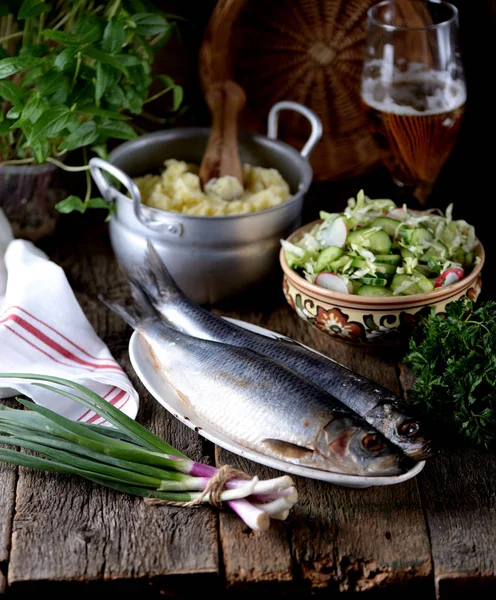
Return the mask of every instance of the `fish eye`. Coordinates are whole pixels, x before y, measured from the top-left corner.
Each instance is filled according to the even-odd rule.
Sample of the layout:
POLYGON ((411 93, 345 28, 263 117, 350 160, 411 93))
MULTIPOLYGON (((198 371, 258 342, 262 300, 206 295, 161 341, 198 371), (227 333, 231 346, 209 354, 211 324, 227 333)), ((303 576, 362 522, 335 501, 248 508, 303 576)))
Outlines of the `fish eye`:
POLYGON ((383 447, 383 443, 381 438, 379 434, 368 434, 362 439, 362 444, 365 449, 369 451, 375 452, 379 452, 383 447))
POLYGON ((411 437, 415 435, 419 432, 420 427, 418 422, 413 421, 406 421, 400 425, 399 430, 399 434, 404 437, 411 437))

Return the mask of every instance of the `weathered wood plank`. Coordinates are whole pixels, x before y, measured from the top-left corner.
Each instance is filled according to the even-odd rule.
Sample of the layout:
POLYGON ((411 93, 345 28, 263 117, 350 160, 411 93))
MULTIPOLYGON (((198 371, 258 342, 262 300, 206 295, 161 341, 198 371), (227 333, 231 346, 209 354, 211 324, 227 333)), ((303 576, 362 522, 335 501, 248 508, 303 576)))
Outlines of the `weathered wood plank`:
MULTIPOLYGON (((5 592, 7 581, 6 577, 11 541, 11 535, 12 523, 15 507, 15 493, 17 477, 17 467, 4 463, 0 463, 0 594, 5 592)), ((1 401, 13 407, 15 403, 8 401, 1 401)))
MULTIPOLYGON (((462 450, 452 453, 444 453, 429 462, 418 478, 431 541, 436 591, 438 598, 464 597, 471 592, 494 597, 496 593, 496 458, 493 453, 474 450, 462 450)), ((412 386, 413 373, 402 366, 401 377, 405 390, 412 386)))
POLYGON ((5 591, 6 583, 6 578, 11 540, 11 533, 12 523, 15 505, 15 492, 17 475, 17 471, 16 467, 9 465, 0 463, 0 595, 5 591))
MULTIPOLYGON (((432 591, 432 568, 428 537, 416 481, 411 481, 395 486, 354 490, 296 477, 300 499, 288 522, 289 547, 292 555, 295 582, 301 589, 314 592, 321 590, 360 592, 379 588, 390 591, 401 588, 416 589, 429 595, 432 591)), ((401 392, 394 363, 373 353, 366 353, 346 344, 333 341, 298 318, 285 304, 282 297, 261 295, 262 300, 271 302, 270 310, 258 311, 260 300, 255 297, 240 310, 233 310, 231 305, 225 304, 219 312, 255 323, 289 336, 326 354, 362 374, 384 385, 396 393, 401 392)), ((246 565, 246 549, 244 544, 240 546, 238 532, 223 527, 221 535, 225 565, 246 565)), ((272 555, 270 548, 274 542, 272 537, 261 536, 256 551, 258 556, 268 556, 273 563, 278 559, 272 555)))
MULTIPOLYGON (((222 547, 223 564, 227 588, 238 593, 242 591, 267 590, 277 585, 277 591, 281 594, 294 588, 293 579, 292 558, 288 541, 288 530, 291 526, 290 522, 283 522, 272 520, 269 530, 263 533, 253 532, 234 514, 226 512, 220 514, 220 539, 222 547)), ((216 446, 216 461, 218 466, 228 464, 253 476, 257 475, 261 480, 281 476, 281 472, 253 463, 216 446)))
MULTIPOLYGON (((141 580, 146 587, 150 579, 160 580, 161 589, 168 590, 167 578, 183 577, 186 586, 194 581, 189 575, 217 578, 218 568, 217 515, 210 509, 184 509, 146 505, 141 501, 77 479, 20 469, 9 568, 9 582, 14 591, 33 582, 49 581, 72 582, 141 580)), ((102 291, 122 300, 127 292, 105 240, 95 233, 95 238, 85 244, 72 240, 63 246, 58 239, 58 250, 52 253, 64 267, 82 307, 98 333, 108 344, 116 359, 128 373, 139 391, 141 400, 139 421, 197 460, 213 460, 213 447, 193 432, 179 423, 148 395, 133 373, 128 357, 127 347, 130 331, 119 318, 109 312, 96 298, 96 293, 102 291)))

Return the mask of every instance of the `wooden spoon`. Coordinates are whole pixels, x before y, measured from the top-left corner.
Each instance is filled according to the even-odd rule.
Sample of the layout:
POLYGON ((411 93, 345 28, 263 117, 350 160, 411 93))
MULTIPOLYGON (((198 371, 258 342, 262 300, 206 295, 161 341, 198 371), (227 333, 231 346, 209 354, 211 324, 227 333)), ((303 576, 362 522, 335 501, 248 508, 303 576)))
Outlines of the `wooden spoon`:
POLYGON ((243 187, 243 174, 239 157, 237 138, 237 127, 238 115, 246 100, 245 92, 238 84, 231 80, 215 82, 206 93, 206 100, 212 115, 212 127, 206 150, 201 163, 199 176, 203 188, 212 179, 227 176, 235 176, 243 187))

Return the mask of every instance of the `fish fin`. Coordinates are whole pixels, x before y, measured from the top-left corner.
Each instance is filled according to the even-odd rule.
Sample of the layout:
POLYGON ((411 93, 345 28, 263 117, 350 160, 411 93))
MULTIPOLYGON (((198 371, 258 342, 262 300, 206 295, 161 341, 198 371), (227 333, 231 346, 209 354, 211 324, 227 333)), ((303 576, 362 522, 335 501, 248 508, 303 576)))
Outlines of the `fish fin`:
POLYGON ((113 312, 120 316, 124 321, 134 329, 137 329, 140 319, 134 306, 128 307, 124 307, 120 305, 115 302, 111 301, 100 294, 98 297, 101 302, 108 308, 113 312))
POLYGON ((139 273, 141 285, 154 305, 157 301, 171 301, 174 296, 184 298, 184 295, 177 285, 162 259, 159 255, 152 242, 148 239, 147 244, 147 248, 145 256, 145 262, 146 268, 139 273))
POLYGON ((313 453, 312 449, 297 445, 292 443, 277 439, 268 439, 261 440, 273 453, 278 454, 284 458, 291 458, 300 459, 313 453))
POLYGON ((107 306, 112 311, 117 314, 128 324, 136 330, 141 322, 148 318, 157 319, 158 317, 157 313, 139 284, 140 283, 129 276, 129 280, 131 287, 134 303, 125 307, 117 303, 106 298, 101 294, 98 296, 101 302, 107 306))

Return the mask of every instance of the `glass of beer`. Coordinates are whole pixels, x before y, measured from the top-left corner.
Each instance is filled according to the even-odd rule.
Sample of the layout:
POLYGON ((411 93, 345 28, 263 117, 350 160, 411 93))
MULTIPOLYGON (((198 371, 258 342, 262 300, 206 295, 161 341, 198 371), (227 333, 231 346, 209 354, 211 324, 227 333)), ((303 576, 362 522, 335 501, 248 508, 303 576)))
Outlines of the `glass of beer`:
POLYGON ((458 10, 448 2, 415 0, 386 0, 370 7, 367 17, 367 33, 361 92, 361 98, 375 141, 385 152, 384 162, 398 185, 411 192, 421 205, 425 205, 435 182, 456 141, 464 111, 466 99, 466 88, 458 41, 458 10))

